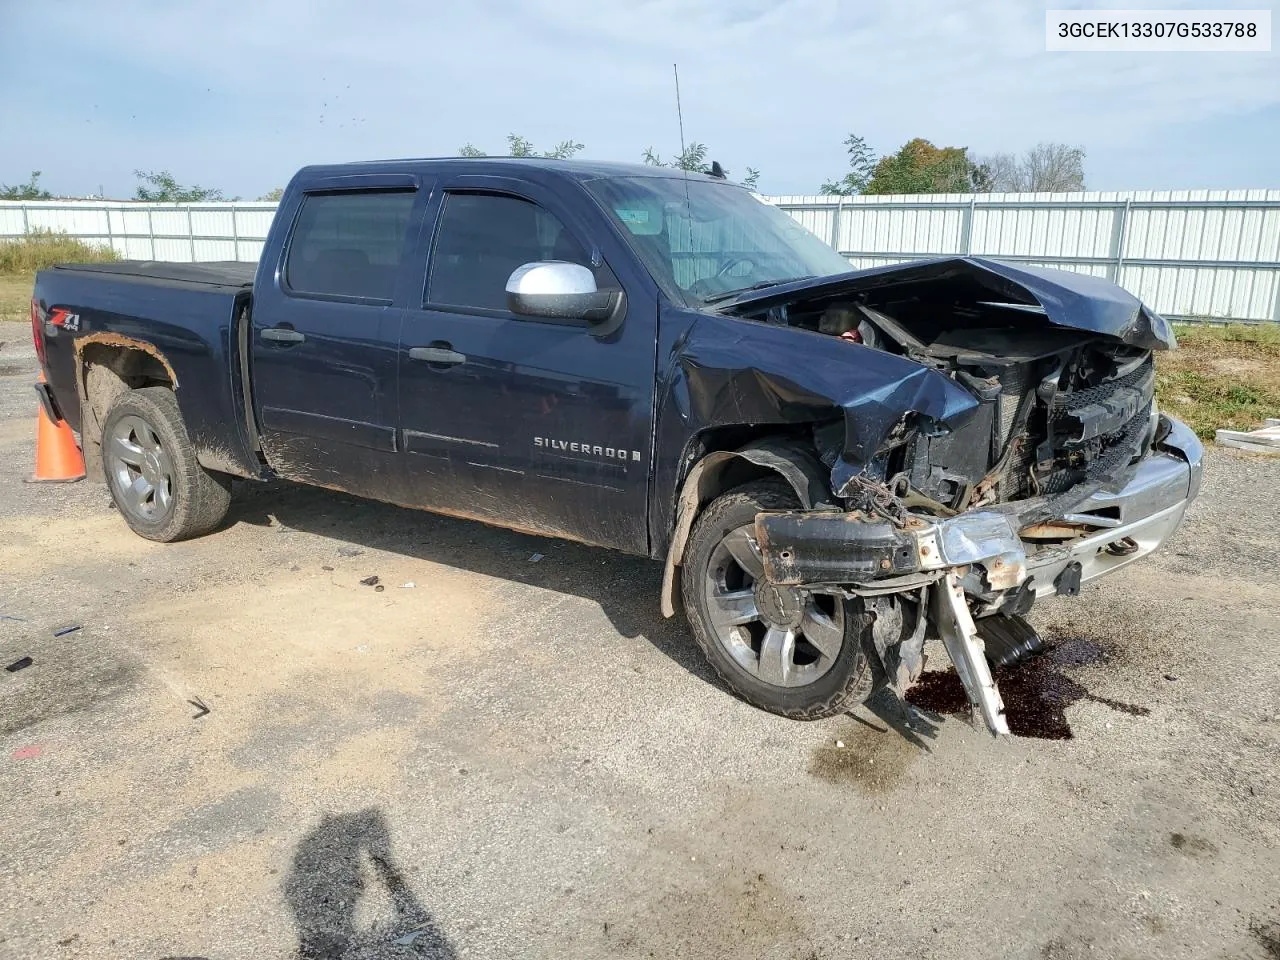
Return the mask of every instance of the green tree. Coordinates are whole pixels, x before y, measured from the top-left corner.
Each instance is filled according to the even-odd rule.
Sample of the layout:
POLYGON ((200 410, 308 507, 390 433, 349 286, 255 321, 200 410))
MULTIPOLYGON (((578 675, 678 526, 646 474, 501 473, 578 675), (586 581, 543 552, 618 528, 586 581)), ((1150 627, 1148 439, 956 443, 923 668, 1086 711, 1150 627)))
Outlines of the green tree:
POLYGON ((877 159, 873 151, 862 137, 852 133, 843 141, 848 152, 850 169, 842 179, 824 182, 819 192, 830 195, 857 195, 866 191, 877 163, 877 159))
MULTIPOLYGON (((646 147, 642 153, 642 161, 647 165, 669 167, 710 175, 713 168, 707 159, 709 152, 708 145, 695 141, 689 145, 669 163, 664 161, 652 147, 646 147)), ((747 166, 747 175, 741 182, 750 189, 757 190, 760 170, 747 166)), ((729 170, 722 168, 721 172, 727 179, 730 175, 729 170)))
MULTIPOLYGON (((584 144, 571 139, 562 141, 551 150, 539 153, 528 139, 513 133, 506 136, 508 147, 507 156, 520 158, 541 156, 552 159, 570 159, 584 148, 584 144)), ((484 157, 489 155, 471 142, 467 142, 458 150, 461 157, 484 157)))
POLYGON ((671 166, 691 172, 710 173, 710 168, 706 161, 708 148, 704 143, 694 142, 686 147, 677 157, 671 166))
POLYGON ((259 201, 279 202, 282 198, 284 192, 282 187, 276 187, 258 198, 259 201))
POLYGON ((976 165, 968 158, 967 147, 937 147, 927 140, 916 138, 907 142, 898 152, 881 158, 875 166, 864 192, 868 194, 905 194, 964 193, 973 191, 976 165))
POLYGON ((172 202, 181 203, 214 202, 237 198, 227 198, 219 188, 204 188, 196 185, 186 186, 179 184, 169 171, 149 171, 135 170, 134 174, 141 181, 135 190, 135 199, 148 202, 172 202))
POLYGON ((42 171, 32 171, 28 182, 20 185, 8 185, 0 184, 0 200, 47 200, 52 199, 52 195, 49 191, 39 188, 38 183, 42 171))
POLYGON ((543 156, 547 158, 556 159, 571 159, 585 147, 582 143, 571 140, 566 140, 559 143, 553 150, 545 152, 543 156))
POLYGON ((530 141, 524 137, 514 134, 508 134, 506 139, 509 147, 508 156, 520 158, 537 156, 530 141))

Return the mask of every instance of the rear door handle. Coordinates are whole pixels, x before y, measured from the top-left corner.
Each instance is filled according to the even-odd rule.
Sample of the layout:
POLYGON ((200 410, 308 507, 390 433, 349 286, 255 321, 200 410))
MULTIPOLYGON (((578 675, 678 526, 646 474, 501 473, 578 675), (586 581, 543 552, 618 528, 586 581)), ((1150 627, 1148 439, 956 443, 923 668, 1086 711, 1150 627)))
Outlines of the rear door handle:
POLYGON ((305 341, 305 335, 291 328, 279 327, 261 329, 260 335, 261 339, 271 341, 286 343, 300 343, 305 341))
POLYGON ((452 365, 460 364, 466 361, 466 355, 445 347, 414 347, 409 350, 410 359, 424 361, 437 364, 452 365))

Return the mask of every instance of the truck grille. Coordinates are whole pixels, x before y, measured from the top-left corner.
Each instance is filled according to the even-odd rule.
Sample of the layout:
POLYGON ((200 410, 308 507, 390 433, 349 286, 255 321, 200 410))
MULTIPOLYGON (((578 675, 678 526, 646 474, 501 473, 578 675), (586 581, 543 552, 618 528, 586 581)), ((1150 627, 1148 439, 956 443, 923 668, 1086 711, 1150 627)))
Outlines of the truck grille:
POLYGON ((1086 479, 1100 479, 1112 475, 1137 455, 1148 425, 1151 405, 1154 395, 1154 360, 1148 356, 1144 362, 1121 377, 1090 387, 1058 394, 1047 417, 1055 459, 1055 468, 1038 481, 1042 491, 1049 494, 1061 492, 1086 479))

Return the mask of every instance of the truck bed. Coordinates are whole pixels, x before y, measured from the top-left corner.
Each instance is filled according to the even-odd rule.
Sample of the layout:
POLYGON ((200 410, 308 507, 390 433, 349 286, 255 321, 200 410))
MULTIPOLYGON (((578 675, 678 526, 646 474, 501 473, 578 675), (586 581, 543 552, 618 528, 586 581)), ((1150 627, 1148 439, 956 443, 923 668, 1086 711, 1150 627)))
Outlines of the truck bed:
POLYGON ((46 375, 61 412, 73 428, 85 432, 78 382, 81 366, 103 358, 99 349, 133 348, 160 360, 172 382, 192 444, 205 467, 243 476, 257 476, 261 467, 254 452, 246 410, 241 337, 257 264, 236 262, 172 263, 149 261, 121 261, 108 263, 58 265, 38 273, 33 294, 46 319, 56 308, 64 318, 64 326, 42 325, 47 353, 46 375))
POLYGON ((127 260, 114 262, 59 264, 52 269, 60 271, 98 273, 149 281, 168 286, 195 284, 207 287, 242 289, 251 289, 257 267, 256 263, 231 261, 191 263, 127 260))

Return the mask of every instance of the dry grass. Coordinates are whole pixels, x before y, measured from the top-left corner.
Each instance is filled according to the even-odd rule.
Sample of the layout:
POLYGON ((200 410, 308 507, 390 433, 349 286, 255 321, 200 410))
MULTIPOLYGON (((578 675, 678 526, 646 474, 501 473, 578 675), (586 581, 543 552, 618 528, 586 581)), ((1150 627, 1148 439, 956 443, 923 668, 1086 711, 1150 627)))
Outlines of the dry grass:
POLYGON ((120 259, 119 255, 109 248, 89 244, 60 232, 37 231, 18 239, 0 241, 0 276, 28 275, 57 263, 114 261, 120 259))
POLYGON ((121 258, 111 249, 89 244, 60 232, 36 231, 22 238, 0 241, 0 321, 27 321, 29 317, 29 304, 36 272, 58 263, 115 261, 121 258))
POLYGON ((10 276, 0 275, 0 322, 9 321, 28 321, 30 316, 29 307, 34 279, 33 274, 10 276))
POLYGON ((1157 356, 1157 394, 1161 408, 1182 419, 1202 437, 1211 439, 1218 428, 1253 429, 1267 417, 1280 417, 1280 325, 1234 325, 1223 327, 1186 325, 1178 327, 1179 350, 1157 356))

